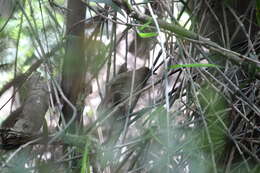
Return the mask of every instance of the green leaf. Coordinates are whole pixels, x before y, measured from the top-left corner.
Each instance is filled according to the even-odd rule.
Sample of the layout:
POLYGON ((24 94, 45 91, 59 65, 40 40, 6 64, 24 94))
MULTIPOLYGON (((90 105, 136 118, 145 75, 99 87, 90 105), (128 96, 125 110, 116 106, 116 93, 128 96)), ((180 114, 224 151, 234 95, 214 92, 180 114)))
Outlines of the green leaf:
POLYGON ((147 28, 148 28, 151 23, 152 23, 152 19, 149 20, 144 24, 143 25, 138 27, 139 30, 142 31, 147 28))
POLYGON ((154 32, 146 32, 149 31, 149 26, 152 22, 152 20, 148 20, 146 23, 141 26, 138 27, 138 30, 142 32, 137 32, 140 37, 143 38, 147 38, 154 37, 158 36, 158 33, 154 32))
POLYGON ((142 38, 147 38, 154 37, 158 36, 158 33, 153 32, 149 32, 145 33, 138 32, 138 35, 142 38))
POLYGON ((120 7, 118 6, 113 2, 111 1, 113 0, 89 0, 89 2, 102 3, 103 3, 107 5, 112 7, 112 9, 122 14, 123 16, 123 13, 120 7))
POLYGON ((198 91, 198 102, 200 106, 202 112, 207 124, 204 124, 208 127, 201 128, 199 131, 200 131, 200 136, 198 139, 199 142, 200 140, 200 144, 204 151, 210 154, 211 146, 212 145, 214 152, 216 158, 220 158, 221 155, 224 151, 226 143, 226 136, 230 121, 228 117, 229 114, 228 103, 222 93, 220 92, 215 91, 215 89, 208 83, 201 87, 198 91), (210 141, 207 136, 207 132, 206 128, 208 129, 209 137, 210 135, 210 141))
POLYGON ((170 68, 174 69, 175 68, 184 68, 199 67, 212 67, 217 68, 215 67, 220 67, 220 66, 213 64, 203 64, 197 63, 199 64, 196 63, 194 64, 178 64, 170 66, 170 68))
POLYGON ((91 171, 90 170, 89 155, 89 151, 88 147, 89 149, 89 144, 87 143, 86 142, 85 149, 82 161, 81 173, 87 173, 85 172, 90 173, 91 171))
POLYGON ((260 26, 260 0, 256 0, 256 17, 258 26, 260 26))

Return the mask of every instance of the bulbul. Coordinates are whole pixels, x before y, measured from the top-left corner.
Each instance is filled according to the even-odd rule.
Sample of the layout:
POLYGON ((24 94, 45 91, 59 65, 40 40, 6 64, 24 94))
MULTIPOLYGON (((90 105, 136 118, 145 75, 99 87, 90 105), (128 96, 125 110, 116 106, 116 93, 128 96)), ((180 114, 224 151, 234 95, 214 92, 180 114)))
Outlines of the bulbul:
POLYGON ((26 98, 24 102, 21 107, 16 110, 9 115, 6 120, 4 120, 0 127, 0 147, 4 149, 14 149, 18 147, 23 144, 24 144, 38 136, 41 128, 42 128, 44 121, 45 114, 48 109, 49 96, 47 88, 46 81, 41 77, 39 73, 34 73, 25 83, 27 91, 26 98))
POLYGON ((126 118, 127 113, 132 112, 138 100, 140 93, 136 94, 136 92, 143 88, 145 86, 146 82, 149 77, 150 70, 146 66, 135 70, 135 75, 133 79, 134 71, 129 71, 121 73, 116 76, 108 83, 108 87, 107 92, 103 100, 98 107, 97 111, 99 116, 103 116, 104 117, 110 115, 105 121, 105 125, 108 129, 107 141, 106 139, 104 144, 114 145, 121 133, 123 129, 126 118), (130 94, 132 95, 130 104, 126 99, 130 99, 130 94), (132 84, 133 81, 133 86, 132 84))

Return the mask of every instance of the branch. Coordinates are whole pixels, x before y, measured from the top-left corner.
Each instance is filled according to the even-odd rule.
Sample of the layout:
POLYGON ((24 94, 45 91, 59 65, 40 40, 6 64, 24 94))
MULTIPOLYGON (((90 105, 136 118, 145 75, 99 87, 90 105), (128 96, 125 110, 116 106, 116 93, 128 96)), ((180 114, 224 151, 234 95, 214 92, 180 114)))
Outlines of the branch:
MULTIPOLYGON (((258 68, 260 67, 260 63, 258 60, 250 58, 246 56, 241 54, 225 48, 210 40, 198 34, 188 30, 184 28, 173 23, 169 23, 163 20, 159 19, 157 19, 159 26, 163 29, 172 33, 176 34, 176 36, 194 42, 199 43, 203 45, 209 49, 215 52, 219 53, 226 58, 231 61, 238 65, 241 65, 246 63, 255 64, 258 68)), ((127 14, 137 20, 141 21, 145 23, 151 21, 153 21, 152 17, 144 14, 137 11, 133 8, 131 6, 127 1, 128 0, 113 0, 117 2, 114 2, 121 5, 118 5, 124 8, 122 9, 128 9, 126 10, 125 10, 127 14)), ((260 72, 255 76, 260 78, 260 72)))
MULTIPOLYGON (((63 44, 59 44, 53 48, 50 52, 45 55, 47 56, 41 59, 38 59, 26 72, 18 75, 17 77, 13 79, 2 87, 0 91, 0 97, 1 97, 3 93, 7 91, 10 87, 15 86, 16 86, 20 87, 33 72, 37 70, 44 61, 52 56, 62 45, 63 44)), ((32 55, 35 56, 36 58, 36 55, 32 55)))

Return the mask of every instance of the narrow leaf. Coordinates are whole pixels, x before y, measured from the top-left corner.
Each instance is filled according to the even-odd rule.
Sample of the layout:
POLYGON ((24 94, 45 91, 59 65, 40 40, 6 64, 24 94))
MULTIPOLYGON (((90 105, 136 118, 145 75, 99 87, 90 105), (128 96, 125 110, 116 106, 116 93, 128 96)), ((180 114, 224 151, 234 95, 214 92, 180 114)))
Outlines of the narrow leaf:
POLYGON ((84 155, 83 156, 81 169, 81 173, 89 173, 92 171, 90 171, 89 156, 89 151, 88 147, 89 147, 88 143, 86 143, 85 148, 84 155))
POLYGON ((260 0, 256 0, 256 17, 258 26, 260 26, 260 0))
POLYGON ((142 31, 147 28, 148 28, 151 23, 152 23, 152 19, 150 19, 150 20, 146 22, 146 23, 139 27, 137 28, 141 31, 142 31))
POLYGON ((173 69, 176 68, 184 68, 199 67, 215 67, 215 68, 220 66, 213 64, 175 64, 177 65, 173 65, 169 67, 173 69))
POLYGON ((115 11, 120 13, 123 14, 123 13, 120 7, 118 6, 113 2, 111 1, 113 0, 89 0, 89 2, 102 3, 107 4, 105 5, 111 6, 114 11, 115 9, 115 11))
POLYGON ((158 33, 152 32, 142 33, 138 32, 138 35, 142 38, 146 38, 155 37, 159 34, 158 33))

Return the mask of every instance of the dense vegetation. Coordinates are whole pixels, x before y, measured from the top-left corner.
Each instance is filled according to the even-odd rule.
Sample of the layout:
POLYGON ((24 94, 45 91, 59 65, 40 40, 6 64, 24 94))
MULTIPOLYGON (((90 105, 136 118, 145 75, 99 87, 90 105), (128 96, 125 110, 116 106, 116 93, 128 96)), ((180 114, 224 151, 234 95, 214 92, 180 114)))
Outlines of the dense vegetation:
POLYGON ((103 172, 107 173, 132 172, 178 172, 242 172, 259 172, 260 154, 259 150, 260 124, 260 63, 259 59, 260 49, 260 1, 252 0, 114 0, 0 0, 0 74, 0 105, 1 109, 0 124, 0 172, 103 172))

